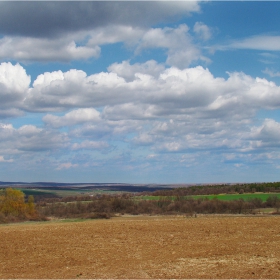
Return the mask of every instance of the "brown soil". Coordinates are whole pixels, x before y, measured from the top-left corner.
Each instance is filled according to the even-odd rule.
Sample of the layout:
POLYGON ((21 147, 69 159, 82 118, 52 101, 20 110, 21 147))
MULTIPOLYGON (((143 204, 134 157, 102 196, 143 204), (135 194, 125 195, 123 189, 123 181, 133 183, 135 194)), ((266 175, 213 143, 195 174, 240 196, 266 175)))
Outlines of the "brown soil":
POLYGON ((176 217, 123 217, 106 220, 95 220, 80 222, 56 222, 8 225, 0 226, 0 278, 120 278, 124 279, 147 278, 256 278, 280 278, 280 217, 273 216, 265 217, 204 217, 200 216, 196 218, 176 217))

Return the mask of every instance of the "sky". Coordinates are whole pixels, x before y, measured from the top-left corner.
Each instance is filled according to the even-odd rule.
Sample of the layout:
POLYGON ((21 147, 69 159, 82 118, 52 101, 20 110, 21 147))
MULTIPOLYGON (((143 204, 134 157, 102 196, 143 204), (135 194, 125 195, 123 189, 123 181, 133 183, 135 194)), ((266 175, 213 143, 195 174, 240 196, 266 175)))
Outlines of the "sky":
POLYGON ((280 1, 151 1, 111 1, 62 2, 0 1, 0 181, 52 182, 141 183, 213 183, 236 182, 280 182, 280 1))

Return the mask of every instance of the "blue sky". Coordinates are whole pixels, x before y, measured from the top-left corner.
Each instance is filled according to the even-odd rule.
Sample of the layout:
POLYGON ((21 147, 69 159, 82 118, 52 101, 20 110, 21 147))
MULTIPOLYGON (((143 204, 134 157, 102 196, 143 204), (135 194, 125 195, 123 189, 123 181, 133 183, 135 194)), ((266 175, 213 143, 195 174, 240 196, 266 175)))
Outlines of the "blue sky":
POLYGON ((68 2, 0 2, 0 181, 110 182, 141 183, 188 183, 280 181, 280 160, 280 37, 279 2, 251 1, 206 1, 108 2, 104 1, 68 2))

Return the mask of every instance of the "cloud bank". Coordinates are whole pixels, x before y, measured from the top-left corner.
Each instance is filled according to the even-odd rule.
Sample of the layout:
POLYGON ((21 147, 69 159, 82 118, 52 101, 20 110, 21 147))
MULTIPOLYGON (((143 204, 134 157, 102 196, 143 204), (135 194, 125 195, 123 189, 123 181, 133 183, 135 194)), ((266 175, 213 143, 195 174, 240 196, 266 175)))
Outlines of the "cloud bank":
POLYGON ((17 129, 11 125, 2 123, 0 133, 1 141, 0 154, 5 155, 42 151, 52 152, 58 149, 87 150, 99 150, 113 148, 115 139, 118 139, 136 147, 148 147, 152 153, 185 153, 211 150, 222 153, 247 153, 251 152, 266 153, 280 145, 279 122, 268 118, 257 126, 254 120, 257 112, 262 109, 275 110, 280 108, 280 87, 266 79, 254 78, 243 73, 228 73, 228 79, 216 77, 206 68, 200 66, 182 69, 173 67, 165 68, 154 61, 132 64, 128 60, 119 64, 115 63, 108 68, 108 72, 87 75, 85 71, 74 69, 66 72, 58 71, 44 73, 38 76, 31 87, 30 78, 23 67, 18 64, 4 63, 0 64, 1 92, 4 101, 0 106, 0 110, 6 110, 8 115, 12 115, 14 111, 23 113, 30 112, 38 112, 45 113, 42 119, 46 126, 25 125, 17 129), (67 131, 59 131, 67 127, 67 131))

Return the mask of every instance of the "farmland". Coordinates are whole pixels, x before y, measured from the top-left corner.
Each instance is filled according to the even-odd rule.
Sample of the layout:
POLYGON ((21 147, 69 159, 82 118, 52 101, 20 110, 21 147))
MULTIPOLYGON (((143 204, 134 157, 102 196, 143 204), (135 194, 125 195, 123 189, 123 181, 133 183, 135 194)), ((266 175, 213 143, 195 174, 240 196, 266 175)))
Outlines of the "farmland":
POLYGON ((271 279, 280 278, 280 216, 246 216, 198 215, 197 218, 188 218, 181 216, 125 216, 113 218, 109 220, 87 220, 83 222, 53 222, 4 225, 0 226, 0 238, 5 241, 0 243, 0 251, 2 256, 0 264, 0 278, 88 278, 121 278, 125 279, 138 278, 214 278, 218 279, 231 278, 271 279))

